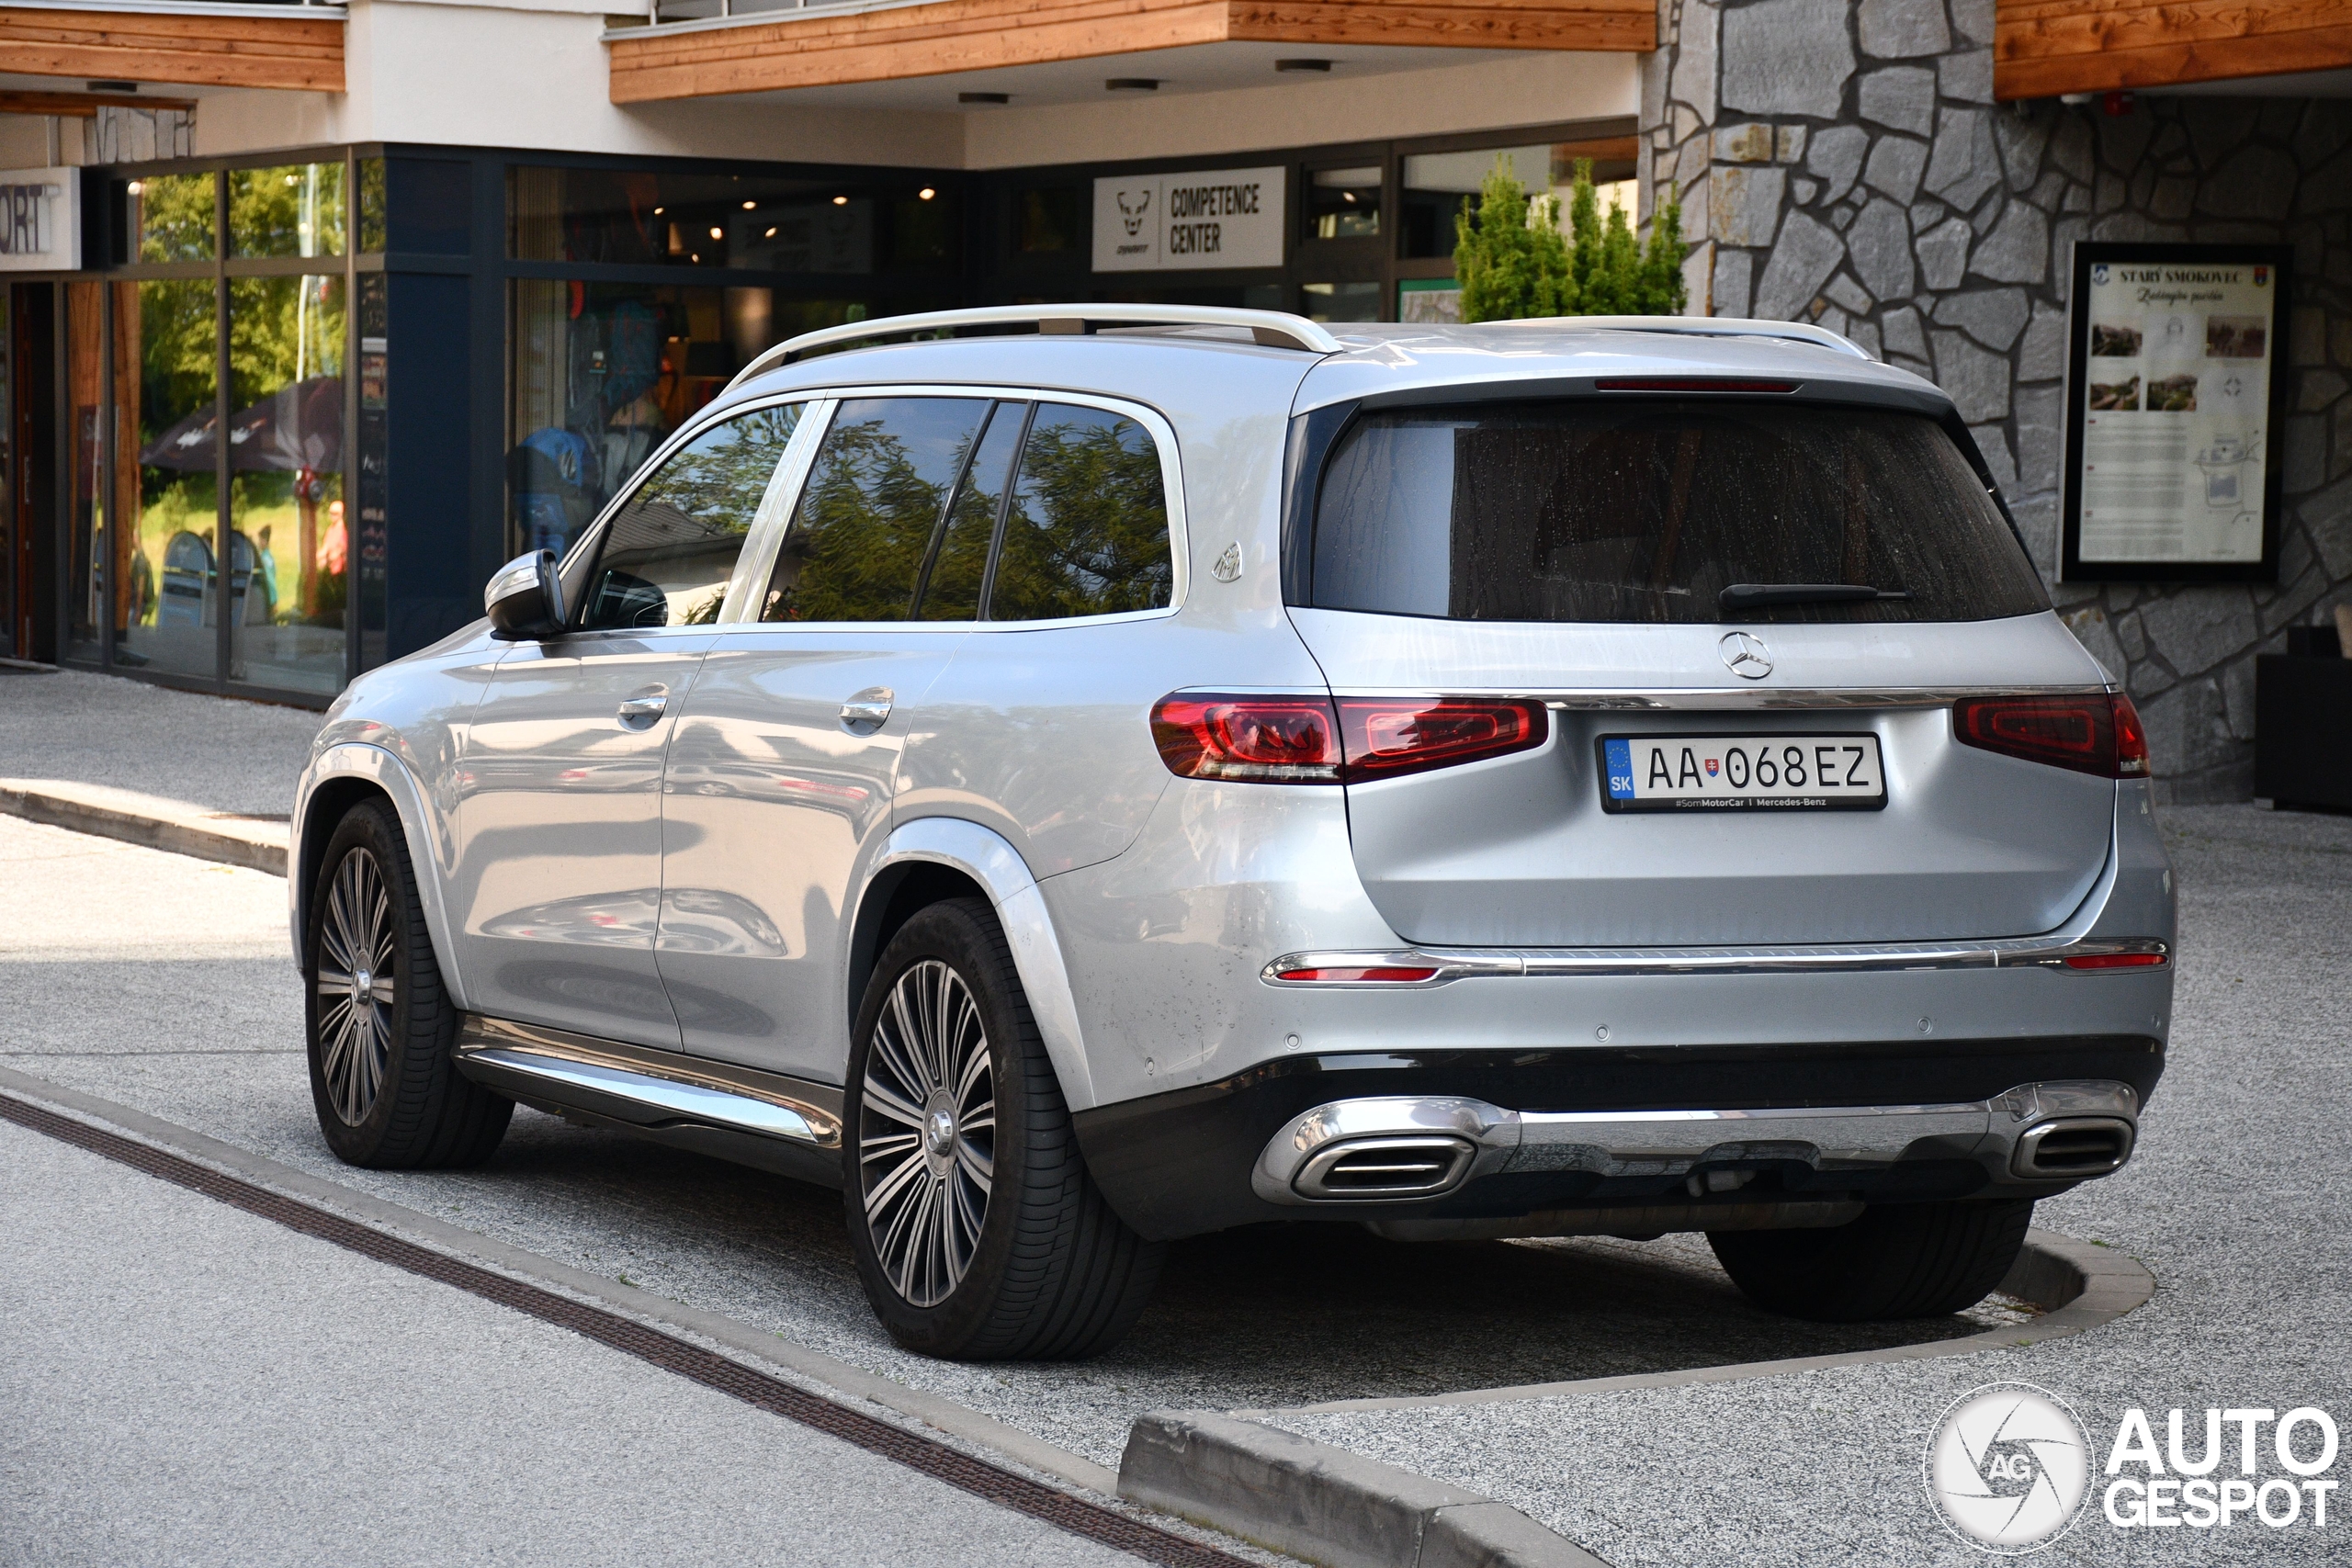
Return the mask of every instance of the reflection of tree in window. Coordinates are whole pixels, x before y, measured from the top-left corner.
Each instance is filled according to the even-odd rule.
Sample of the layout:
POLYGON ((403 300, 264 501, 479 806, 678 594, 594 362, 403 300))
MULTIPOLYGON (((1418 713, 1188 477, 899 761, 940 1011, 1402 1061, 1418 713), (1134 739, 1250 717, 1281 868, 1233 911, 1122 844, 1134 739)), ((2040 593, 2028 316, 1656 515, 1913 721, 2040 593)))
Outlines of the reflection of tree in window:
POLYGON ((736 559, 798 415, 798 404, 754 411, 707 431, 671 457, 630 499, 614 521, 589 598, 583 624, 595 628, 715 624, 736 559))
POLYGON ((782 547, 762 616, 764 621, 895 621, 908 618, 919 573, 947 499, 989 404, 982 400, 903 399, 845 403, 821 447, 782 547))
POLYGON ((1050 404, 1039 407, 1025 446, 1003 539, 989 609, 991 620, 1045 619, 1165 607, 1171 600, 1173 580, 1160 461, 1150 436, 1135 422, 1104 410, 1050 404))

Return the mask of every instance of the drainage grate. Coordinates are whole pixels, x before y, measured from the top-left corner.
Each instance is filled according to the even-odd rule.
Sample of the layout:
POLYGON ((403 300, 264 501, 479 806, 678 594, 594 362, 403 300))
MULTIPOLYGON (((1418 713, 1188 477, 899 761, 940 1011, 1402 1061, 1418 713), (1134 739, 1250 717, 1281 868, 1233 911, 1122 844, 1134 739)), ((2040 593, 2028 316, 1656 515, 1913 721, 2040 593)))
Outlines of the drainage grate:
POLYGON ((438 1252, 112 1132, 83 1122, 2 1093, 0 1117, 285 1226, 414 1274, 444 1283, 562 1327, 763 1410, 816 1429, 1007 1508, 1168 1568, 1252 1568, 1247 1562, 1008 1471, 605 1309, 598 1308, 438 1252))

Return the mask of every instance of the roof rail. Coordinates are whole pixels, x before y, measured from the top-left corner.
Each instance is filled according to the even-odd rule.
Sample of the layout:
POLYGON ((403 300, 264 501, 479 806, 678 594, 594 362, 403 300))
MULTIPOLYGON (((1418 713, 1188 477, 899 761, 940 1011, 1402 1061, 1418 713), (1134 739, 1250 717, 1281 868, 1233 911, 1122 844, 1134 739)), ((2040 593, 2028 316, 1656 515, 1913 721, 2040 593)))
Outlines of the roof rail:
POLYGON ((1259 345, 1322 354, 1340 353, 1345 346, 1322 326, 1298 315, 1269 310, 1206 306, 1125 304, 995 306, 909 314, 844 324, 802 334, 763 351, 731 380, 727 390, 819 347, 910 333, 933 333, 946 336, 964 327, 1031 325, 1042 333, 1087 333, 1100 325, 1132 326, 1216 326, 1246 329, 1259 345))
MULTIPOLYGON (((1807 343, 1874 362, 1871 353, 1846 338, 1816 325, 1783 321, 1720 317, 1630 316, 1584 316, 1544 319, 1543 324, 1561 324, 1590 329, 1656 332, 1696 335, 1759 336, 1807 343)), ((1524 327, 1540 323, 1522 321, 1494 325, 1524 327)))

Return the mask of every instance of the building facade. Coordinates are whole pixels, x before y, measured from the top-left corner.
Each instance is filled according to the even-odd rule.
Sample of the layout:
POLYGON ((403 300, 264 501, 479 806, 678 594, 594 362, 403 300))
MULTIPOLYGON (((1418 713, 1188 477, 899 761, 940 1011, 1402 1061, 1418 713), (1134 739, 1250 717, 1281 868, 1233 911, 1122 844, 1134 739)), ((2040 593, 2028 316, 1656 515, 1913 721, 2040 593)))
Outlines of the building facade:
POLYGON ((477 615, 481 582, 513 553, 567 541, 663 436, 763 347, 805 328, 944 305, 1092 299, 1267 305, 1331 321, 1442 319, 1452 310, 1452 217, 1500 156, 1531 191, 1564 186, 1580 159, 1647 215, 1679 197, 1693 312, 1815 320, 1944 385, 1972 423, 2048 576, 2058 568, 2072 247, 2082 240, 2267 243, 2292 247, 2291 367, 2275 583, 2054 582, 2068 624, 2140 700, 2173 798, 2238 798, 2251 787, 2252 658, 2352 593, 2352 37, 2318 20, 2295 35, 2208 2, 2112 8, 2129 24, 2084 30, 2057 0, 1579 0, 1509 7, 1366 0, 1285 7, 942 0, 894 5, 655 0, 641 18, 558 1, 351 0, 348 6, 0 0, 0 268, 6 268, 0 651, 275 700, 322 703, 356 671, 431 642, 477 615))

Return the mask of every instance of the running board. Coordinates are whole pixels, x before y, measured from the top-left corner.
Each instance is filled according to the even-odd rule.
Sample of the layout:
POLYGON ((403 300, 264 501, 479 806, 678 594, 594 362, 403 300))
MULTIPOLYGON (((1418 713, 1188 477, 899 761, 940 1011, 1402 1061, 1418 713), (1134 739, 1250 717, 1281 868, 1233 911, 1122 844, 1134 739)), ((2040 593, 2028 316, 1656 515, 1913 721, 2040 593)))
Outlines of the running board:
POLYGON ((842 1090, 831 1086, 653 1048, 605 1041, 565 1032, 469 1014, 460 1020, 455 1062, 468 1078, 526 1101, 582 1112, 652 1134, 706 1128, 781 1141, 810 1150, 838 1152, 842 1134, 842 1090))

